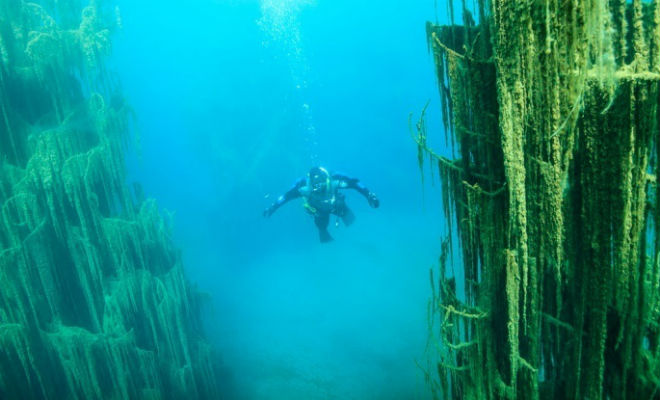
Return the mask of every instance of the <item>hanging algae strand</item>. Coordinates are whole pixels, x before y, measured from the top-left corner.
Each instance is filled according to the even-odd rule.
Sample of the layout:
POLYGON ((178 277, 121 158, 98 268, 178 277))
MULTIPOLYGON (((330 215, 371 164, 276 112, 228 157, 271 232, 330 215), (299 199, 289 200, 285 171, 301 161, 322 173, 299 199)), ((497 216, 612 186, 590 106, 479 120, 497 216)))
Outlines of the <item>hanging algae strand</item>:
POLYGON ((220 398, 215 357, 200 335, 199 297, 185 279, 178 250, 173 246, 170 232, 154 201, 135 197, 126 186, 123 153, 130 140, 131 109, 121 99, 116 82, 109 78, 104 65, 119 14, 112 5, 100 0, 92 0, 84 9, 78 1, 0 1, 0 181, 0 398, 7 399, 215 399, 220 398))
POLYGON ((462 252, 462 273, 454 274, 445 254, 453 247, 443 245, 439 277, 430 307, 428 361, 424 374, 436 398, 473 399, 657 398, 660 394, 660 212, 658 183, 660 78, 660 2, 614 0, 577 2, 492 0, 478 2, 478 26, 462 1, 463 25, 438 26, 427 22, 427 40, 435 61, 444 122, 457 156, 454 160, 441 157, 427 146, 425 125, 421 120, 414 138, 418 146, 436 162, 443 189, 442 208, 462 252))

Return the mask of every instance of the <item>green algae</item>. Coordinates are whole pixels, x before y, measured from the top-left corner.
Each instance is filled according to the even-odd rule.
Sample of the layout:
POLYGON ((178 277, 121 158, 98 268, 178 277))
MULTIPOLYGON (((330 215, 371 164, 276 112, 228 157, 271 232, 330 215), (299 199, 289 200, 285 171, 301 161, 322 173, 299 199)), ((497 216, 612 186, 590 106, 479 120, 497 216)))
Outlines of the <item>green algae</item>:
POLYGON ((453 234, 459 238, 464 273, 455 274, 444 257, 437 286, 449 289, 433 294, 430 320, 431 342, 439 343, 425 371, 437 397, 469 399, 504 398, 620 398, 656 398, 660 393, 660 354, 658 300, 660 247, 657 175, 660 89, 660 2, 593 1, 545 2, 494 0, 478 4, 479 25, 464 11, 463 25, 427 25, 428 41, 434 57, 442 101, 443 120, 459 156, 453 160, 439 156, 416 137, 418 145, 436 161, 443 189, 442 205, 453 234), (464 312, 447 314, 448 307, 464 312))
POLYGON ((172 243, 170 231, 155 202, 132 194, 125 183, 124 152, 131 141, 131 110, 122 99, 115 81, 104 67, 104 57, 111 52, 111 36, 120 20, 118 10, 104 1, 92 0, 83 8, 78 1, 8 1, 0 4, 0 239, 0 398, 53 399, 131 398, 150 399, 219 398, 216 359, 201 335, 198 296, 185 279, 179 253, 172 243))

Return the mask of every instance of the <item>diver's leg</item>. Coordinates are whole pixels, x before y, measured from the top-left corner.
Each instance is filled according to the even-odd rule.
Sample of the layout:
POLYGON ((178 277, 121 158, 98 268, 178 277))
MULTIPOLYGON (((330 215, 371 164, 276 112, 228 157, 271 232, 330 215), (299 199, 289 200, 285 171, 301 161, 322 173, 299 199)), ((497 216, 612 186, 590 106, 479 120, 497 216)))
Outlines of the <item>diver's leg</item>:
POLYGON ((332 241, 333 239, 329 233, 327 229, 329 222, 329 213, 323 213, 317 215, 314 220, 319 232, 320 241, 323 243, 332 241))

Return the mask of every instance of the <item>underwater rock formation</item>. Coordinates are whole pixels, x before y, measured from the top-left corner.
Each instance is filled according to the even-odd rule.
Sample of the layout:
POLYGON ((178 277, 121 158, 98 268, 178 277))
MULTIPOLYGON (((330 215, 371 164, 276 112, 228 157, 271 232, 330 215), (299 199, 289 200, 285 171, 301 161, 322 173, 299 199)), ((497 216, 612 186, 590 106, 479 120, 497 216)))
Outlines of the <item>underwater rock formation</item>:
POLYGON ((219 398, 215 357, 201 335, 198 297, 184 277, 179 251, 173 246, 167 221, 160 214, 154 201, 132 193, 125 183, 124 152, 131 143, 130 126, 131 110, 122 99, 117 81, 105 68, 104 57, 111 51, 111 33, 121 23, 118 10, 102 1, 91 0, 85 8, 75 1, 16 1, 0 2, 0 399, 154 399, 219 398))
MULTIPOLYGON (((660 391, 660 219, 658 176, 660 112, 660 1, 619 0, 557 1, 479 0, 476 18, 464 10, 462 25, 427 25, 428 41, 434 55, 441 95, 444 126, 451 134, 452 158, 429 149, 423 115, 417 125, 420 168, 428 158, 438 169, 443 187, 443 207, 452 231, 443 246, 439 280, 431 274, 433 298, 429 304, 430 337, 435 345, 425 373, 436 397, 460 399, 659 399, 660 391), (452 235, 460 241, 462 268, 455 269, 449 257, 454 246, 452 235)), ((449 3, 451 16, 456 5, 449 3)))

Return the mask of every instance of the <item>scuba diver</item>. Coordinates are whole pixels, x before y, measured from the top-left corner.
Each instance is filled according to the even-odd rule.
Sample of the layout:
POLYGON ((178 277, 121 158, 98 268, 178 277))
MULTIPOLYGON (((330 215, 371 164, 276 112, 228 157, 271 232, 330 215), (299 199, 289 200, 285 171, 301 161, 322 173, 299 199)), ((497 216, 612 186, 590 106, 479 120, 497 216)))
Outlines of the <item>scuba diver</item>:
POLYGON ((331 175, 324 167, 312 167, 306 176, 297 180, 294 186, 263 212, 264 217, 269 217, 281 206, 294 198, 303 197, 305 210, 314 217, 314 221, 319 231, 320 240, 322 243, 329 242, 333 240, 327 229, 329 222, 330 214, 338 215, 347 227, 352 224, 355 218, 354 214, 347 206, 345 202, 345 196, 337 190, 348 188, 356 190, 365 197, 372 208, 379 208, 379 201, 375 194, 360 183, 358 179, 348 177, 337 173, 331 175))

